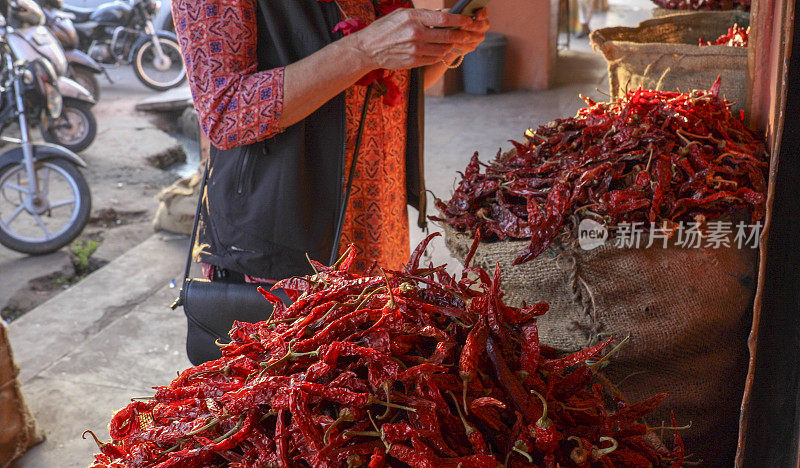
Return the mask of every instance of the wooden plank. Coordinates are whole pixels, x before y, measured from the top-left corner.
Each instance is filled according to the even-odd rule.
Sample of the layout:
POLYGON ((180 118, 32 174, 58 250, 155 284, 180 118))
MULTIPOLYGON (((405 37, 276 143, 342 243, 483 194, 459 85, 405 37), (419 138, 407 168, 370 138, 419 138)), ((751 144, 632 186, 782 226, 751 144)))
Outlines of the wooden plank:
POLYGON ((800 263, 795 247, 797 229, 791 223, 800 216, 799 193, 794 182, 800 173, 800 159, 790 156, 792 146, 782 137, 786 118, 787 97, 800 101, 795 83, 791 95, 786 94, 792 84, 788 73, 793 43, 795 2, 790 0, 755 0, 753 4, 751 19, 751 40, 749 50, 749 70, 751 89, 749 106, 751 126, 764 130, 772 158, 771 162, 765 226, 761 241, 758 289, 754 303, 753 323, 749 340, 750 360, 742 406, 737 467, 761 466, 780 467, 798 466, 797 401, 800 360, 796 353, 787 353, 800 339, 800 322, 793 306, 798 300, 797 287, 800 282, 800 274, 783 274, 794 271, 800 263))

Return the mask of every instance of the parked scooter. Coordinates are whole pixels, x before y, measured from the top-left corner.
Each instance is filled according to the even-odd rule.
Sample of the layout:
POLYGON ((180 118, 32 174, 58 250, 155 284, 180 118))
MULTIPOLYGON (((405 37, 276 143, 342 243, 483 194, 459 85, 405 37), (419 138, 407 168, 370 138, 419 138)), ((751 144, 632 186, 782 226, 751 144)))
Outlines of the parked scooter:
POLYGON ((163 91, 179 86, 187 79, 177 39, 174 34, 166 31, 156 31, 151 18, 159 11, 160 2, 156 0, 115 0, 101 5, 93 10, 64 5, 64 11, 75 15, 74 25, 80 41, 80 49, 85 51, 95 60, 101 63, 110 65, 131 64, 138 79, 146 86, 154 90, 163 91))
POLYGON ((97 126, 92 109, 95 101, 89 91, 65 76, 68 70, 68 64, 62 48, 58 41, 47 28, 43 26, 44 16, 40 7, 32 0, 11 0, 9 5, 7 22, 9 26, 3 29, 5 41, 13 52, 17 60, 31 61, 35 58, 42 57, 51 63, 59 77, 57 84, 59 90, 64 99, 63 110, 57 119, 44 117, 41 121, 37 115, 31 115, 30 124, 40 126, 43 138, 48 142, 58 144, 78 153, 90 146, 96 136, 97 126))
MULTIPOLYGON (((59 41, 63 48, 68 62, 68 76, 74 80, 89 91, 97 102, 100 98, 100 88, 97 75, 106 73, 102 66, 87 54, 79 49, 80 44, 77 32, 73 23, 74 15, 62 11, 63 5, 62 0, 38 0, 45 15, 45 25, 59 41)), ((107 74, 107 78, 111 81, 107 74)))
MULTIPOLYGON (((41 57, 26 60, 18 57, 5 39, 10 34, 4 33, 0 39, 0 139, 20 145, 0 153, 0 244, 23 253, 42 254, 53 252, 68 244, 80 234, 88 221, 91 209, 91 198, 89 188, 78 167, 87 167, 80 157, 66 148, 49 144, 35 145, 31 142, 29 132, 29 118, 43 113, 52 119, 58 119, 62 105, 62 97, 57 88, 58 75, 50 63, 41 57), (2 136, 3 130, 16 121, 22 134, 20 139, 2 136)), ((0 30, 7 31, 4 17, 0 16, 0 30)))

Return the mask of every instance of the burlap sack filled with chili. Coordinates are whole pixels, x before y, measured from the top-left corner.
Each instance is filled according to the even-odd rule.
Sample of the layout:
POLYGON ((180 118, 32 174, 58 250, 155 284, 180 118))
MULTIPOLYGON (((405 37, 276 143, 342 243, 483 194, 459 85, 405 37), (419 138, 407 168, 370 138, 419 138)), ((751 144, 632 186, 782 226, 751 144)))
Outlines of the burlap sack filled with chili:
POLYGON ((550 313, 539 321, 542 343, 565 351, 581 349, 610 335, 631 338, 613 358, 607 376, 632 398, 662 392, 670 395, 650 422, 658 426, 674 410, 680 424, 693 423, 684 433, 687 451, 706 466, 731 466, 736 447, 738 417, 748 360, 747 343, 755 284, 758 235, 763 212, 768 163, 763 143, 730 113, 716 83, 711 92, 677 93, 633 91, 616 104, 592 103, 572 118, 559 120, 527 134, 527 141, 487 165, 484 172, 475 157, 449 202, 437 201, 448 245, 455 258, 466 258, 478 230, 484 235, 472 262, 483 269, 499 263, 504 273, 503 285, 508 303, 516 305, 536 299, 550 303, 550 313), (712 227, 728 229, 727 236, 712 235, 712 227), (632 235, 634 223, 640 223, 640 239, 632 235), (628 236, 621 236, 619 227, 626 227, 628 236), (696 236, 688 242, 690 228, 696 236))
POLYGON ((41 442, 43 437, 36 427, 35 421, 28 408, 22 395, 17 377, 19 371, 15 364, 5 325, 0 322, 0 467, 6 467, 31 447, 41 442))
POLYGON ((747 106, 748 92, 747 82, 748 72, 747 48, 720 46, 708 47, 698 45, 700 39, 712 40, 726 33, 729 28, 736 23, 745 28, 749 25, 749 13, 738 10, 717 12, 707 11, 688 14, 678 14, 644 21, 636 27, 611 27, 593 31, 590 36, 593 48, 607 58, 611 97, 619 98, 640 86, 650 89, 687 92, 707 86, 720 74, 725 84, 724 96, 739 110, 747 106))

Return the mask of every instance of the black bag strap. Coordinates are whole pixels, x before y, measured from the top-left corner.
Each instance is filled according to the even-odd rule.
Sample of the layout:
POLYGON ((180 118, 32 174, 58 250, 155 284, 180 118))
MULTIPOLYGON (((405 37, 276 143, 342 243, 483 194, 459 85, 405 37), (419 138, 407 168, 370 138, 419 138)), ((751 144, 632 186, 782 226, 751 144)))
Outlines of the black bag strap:
POLYGON ((339 243, 340 243, 352 186, 354 180, 355 170, 359 155, 368 108, 374 84, 370 84, 367 89, 356 138, 354 150, 345 191, 340 209, 334 237, 334 243, 329 261, 329 265, 334 265, 338 259, 339 243))
MULTIPOLYGON (((355 169, 358 159, 364 131, 366 117, 374 85, 370 84, 367 89, 355 142, 355 146, 342 203, 340 209, 335 232, 333 245, 329 264, 333 265, 338 258, 339 244, 341 238, 346 212, 355 175, 355 169)), ((185 269, 181 293, 179 297, 172 306, 173 310, 182 304, 183 291, 189 278, 192 262, 194 246, 196 242, 203 197, 210 169, 210 155, 205 166, 203 177, 201 182, 197 206, 190 240, 190 244, 185 269)), ((202 144, 198 136, 198 141, 202 153, 202 144)))

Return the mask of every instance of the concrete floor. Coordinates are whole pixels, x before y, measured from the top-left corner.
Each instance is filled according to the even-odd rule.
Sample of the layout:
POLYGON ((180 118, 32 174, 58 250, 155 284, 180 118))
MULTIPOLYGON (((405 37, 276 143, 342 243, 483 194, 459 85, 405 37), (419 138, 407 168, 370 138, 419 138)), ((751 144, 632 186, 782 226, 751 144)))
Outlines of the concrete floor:
MULTIPOLYGON (((171 173, 157 169, 147 162, 148 158, 179 147, 180 143, 156 127, 149 115, 133 111, 135 103, 157 93, 144 87, 135 77, 131 66, 109 70, 114 83, 109 83, 104 77, 100 77, 101 99, 93 109, 98 125, 97 136, 93 144, 79 155, 89 164, 82 171, 88 182, 92 195, 92 215, 97 216, 105 211, 113 210, 123 219, 107 228, 102 221, 91 222, 83 231, 82 236, 102 240, 94 258, 99 261, 109 261, 152 235, 151 220, 157 206, 153 199, 162 187, 174 181, 176 177, 171 173)), ((43 302, 31 294, 41 294, 46 300, 54 291, 32 291, 29 282, 72 267, 67 247, 46 256, 29 256, 0 246, 0 310, 10 303, 21 302, 25 310, 43 302)), ((39 133, 37 129, 31 134, 38 139, 39 133)))
MULTIPOLYGON (((167 384, 177 372, 189 365, 184 353, 185 319, 180 311, 171 311, 168 306, 178 292, 171 282, 179 282, 188 242, 182 237, 156 235, 118 258, 77 285, 45 303, 11 324, 10 335, 17 362, 22 370, 20 377, 28 403, 49 438, 13 465, 18 468, 87 467, 95 450, 94 442, 80 439, 81 432, 89 428, 107 439, 106 426, 113 412, 129 402, 130 398, 152 394, 150 387, 167 384)), ((590 52, 587 41, 572 40, 573 50, 560 53, 556 86, 551 90, 533 93, 517 92, 488 96, 461 95, 428 101, 426 111, 426 169, 429 188, 436 196, 449 197, 458 171, 463 169, 474 151, 479 151, 483 160, 491 159, 500 148, 508 149, 507 139, 520 138, 524 130, 573 113, 582 105, 578 93, 601 100, 608 87, 603 58, 590 52)), ((611 12, 596 17, 594 25, 623 18, 629 25, 649 16, 649 2, 637 0, 633 2, 611 2, 611 12)), ((432 262, 447 262, 457 268, 439 239, 432 248, 432 262)), ((412 228, 412 246, 425 234, 412 228)))

